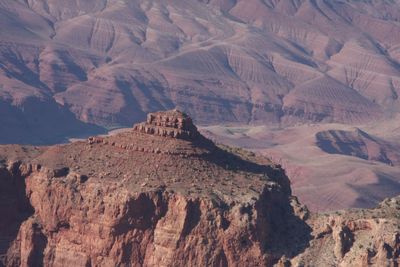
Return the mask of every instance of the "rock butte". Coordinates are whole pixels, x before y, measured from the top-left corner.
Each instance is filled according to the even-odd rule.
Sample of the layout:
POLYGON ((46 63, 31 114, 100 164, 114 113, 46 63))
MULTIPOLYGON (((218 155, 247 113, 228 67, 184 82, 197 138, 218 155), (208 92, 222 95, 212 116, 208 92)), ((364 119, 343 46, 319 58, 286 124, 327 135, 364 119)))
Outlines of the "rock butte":
POLYGON ((148 114, 146 122, 134 125, 134 130, 141 132, 167 137, 166 136, 182 139, 194 139, 200 135, 197 129, 193 124, 192 119, 184 113, 177 110, 170 111, 153 113, 148 114))
POLYGON ((41 147, 8 145, 0 147, 0 214, 8 216, 0 216, 0 252, 2 264, 6 266, 267 266, 365 266, 369 264, 395 266, 398 262, 400 243, 398 210, 400 206, 400 199, 388 199, 375 210, 359 210, 322 214, 311 214, 291 194, 290 183, 283 170, 267 159, 242 150, 218 146, 198 133, 190 118, 177 110, 149 114, 147 122, 137 125, 130 131, 107 137, 92 137, 87 140, 64 145, 41 147))

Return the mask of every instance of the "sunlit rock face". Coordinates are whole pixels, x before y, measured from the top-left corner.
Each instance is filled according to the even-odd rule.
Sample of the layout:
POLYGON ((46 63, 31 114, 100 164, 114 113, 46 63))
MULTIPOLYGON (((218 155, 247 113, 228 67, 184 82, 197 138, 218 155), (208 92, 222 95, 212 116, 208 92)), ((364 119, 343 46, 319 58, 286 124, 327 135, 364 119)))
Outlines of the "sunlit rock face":
MULTIPOLYGON (((302 242, 306 245, 309 230, 305 222, 296 215, 294 207, 302 208, 298 203, 292 207, 289 181, 282 169, 268 160, 245 151, 219 147, 201 135, 189 116, 177 110, 149 114, 144 129, 137 125, 129 131, 106 137, 95 136, 71 144, 46 147, 28 146, 0 146, 0 193, 0 214, 8 214, 0 218, 0 247, 1 263, 6 266, 99 266, 108 265, 119 266, 221 266, 268 265, 279 260, 288 244, 292 254, 299 250, 292 246, 288 235, 278 237, 278 233, 284 233, 288 229, 301 232, 306 237, 302 242), (276 249, 272 244, 280 244, 276 249)), ((303 208, 303 215, 308 212, 303 208)))
MULTIPOLYGON (((398 262, 400 247, 398 211, 400 200, 396 198, 385 200, 377 209, 313 214, 292 195, 289 181, 283 169, 265 158, 239 149, 218 146, 198 133, 194 138, 180 138, 166 134, 158 134, 160 130, 142 131, 135 127, 129 131, 106 137, 93 137, 66 145, 44 147, 9 145, 0 147, 0 215, 0 245, 0 264, 6 266, 185 266, 287 266, 291 264, 307 266, 350 266, 354 263, 364 265, 372 263, 379 267, 383 262, 394 265, 398 262)), ((188 116, 177 110, 149 114, 145 125, 169 130, 178 129, 195 133, 195 127, 188 116)))
POLYGON ((134 125, 134 130, 144 133, 162 136, 167 136, 182 139, 194 139, 200 135, 197 129, 193 124, 192 119, 186 114, 176 109, 164 112, 151 113, 147 115, 147 122, 141 123, 134 125))

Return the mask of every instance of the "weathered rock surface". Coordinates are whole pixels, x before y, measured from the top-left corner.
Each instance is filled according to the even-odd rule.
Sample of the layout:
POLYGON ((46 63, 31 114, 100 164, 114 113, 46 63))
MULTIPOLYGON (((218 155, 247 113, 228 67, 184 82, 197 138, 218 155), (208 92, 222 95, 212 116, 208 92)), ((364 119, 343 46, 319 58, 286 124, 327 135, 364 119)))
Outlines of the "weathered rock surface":
POLYGON ((162 128, 169 132, 178 131, 177 135, 159 135, 159 131, 143 132, 139 126, 131 131, 108 137, 93 137, 88 140, 62 146, 38 147, 2 146, 0 152, 2 165, 0 179, 2 185, 4 201, 14 201, 16 205, 0 204, 0 213, 13 215, 0 218, 1 225, 12 225, 11 229, 3 228, 1 234, 3 263, 7 266, 97 266, 262 266, 276 263, 283 254, 296 255, 307 243, 309 230, 306 224, 295 215, 292 208, 289 182, 282 169, 268 161, 245 152, 235 153, 216 146, 198 133, 190 118, 177 111, 150 114, 146 127, 162 128), (279 236, 287 231, 302 233, 301 243, 291 244, 291 236, 279 236))
POLYGON ((144 133, 162 136, 167 138, 167 136, 176 138, 185 139, 194 139, 200 135, 196 127, 193 123, 191 118, 186 114, 178 110, 174 110, 163 112, 151 113, 147 115, 147 120, 146 122, 134 125, 134 130, 144 133))
POLYGON ((346 211, 341 211, 312 215, 308 221, 308 225, 313 229, 312 234, 313 238, 305 251, 292 260, 293 266, 398 266, 400 262, 400 254, 399 223, 400 197, 387 199, 374 209, 357 209, 346 211))
POLYGON ((0 214, 8 214, 0 217, 0 246, 1 262, 6 266, 231 266, 290 266, 290 261, 296 266, 325 266, 313 264, 322 258, 333 265, 349 263, 350 256, 361 262, 369 261, 379 263, 385 260, 394 264, 398 258, 398 218, 389 212, 399 207, 395 199, 385 206, 364 216, 359 212, 351 212, 347 215, 312 215, 292 196, 289 181, 283 170, 266 159, 244 151, 215 145, 201 136, 193 137, 191 133, 197 133, 189 118, 178 120, 184 115, 177 111, 150 115, 145 127, 164 127, 167 131, 186 130, 185 138, 140 130, 138 126, 130 131, 107 137, 95 137, 63 146, 41 147, 0 146, 0 214), (375 242, 369 250, 354 250, 359 244, 364 244, 365 240, 375 242), (379 213, 379 223, 369 218, 379 213), (170 119, 178 117, 177 122, 170 119))

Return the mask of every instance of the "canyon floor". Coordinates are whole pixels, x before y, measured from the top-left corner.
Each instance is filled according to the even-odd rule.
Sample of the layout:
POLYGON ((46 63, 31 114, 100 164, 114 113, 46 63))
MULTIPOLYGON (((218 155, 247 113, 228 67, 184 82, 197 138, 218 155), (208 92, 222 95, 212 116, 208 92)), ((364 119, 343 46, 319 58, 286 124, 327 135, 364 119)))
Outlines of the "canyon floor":
POLYGON ((389 121, 351 126, 340 124, 311 124, 294 126, 285 128, 262 126, 216 126, 202 127, 201 130, 205 135, 219 143, 241 147, 264 155, 281 164, 284 168, 291 181, 294 194, 313 211, 321 211, 334 210, 354 207, 361 208, 373 207, 385 198, 400 194, 400 141, 398 118, 389 121))

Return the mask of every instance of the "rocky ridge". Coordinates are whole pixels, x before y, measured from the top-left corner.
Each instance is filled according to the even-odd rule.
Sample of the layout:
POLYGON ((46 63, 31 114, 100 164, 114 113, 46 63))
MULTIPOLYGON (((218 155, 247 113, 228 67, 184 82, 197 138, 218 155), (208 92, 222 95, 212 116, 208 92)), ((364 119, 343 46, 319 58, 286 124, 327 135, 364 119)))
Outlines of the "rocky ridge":
POLYGON ((389 142, 373 136, 357 128, 352 131, 337 131, 333 130, 320 132, 316 134, 317 144, 324 152, 331 154, 336 154, 347 155, 369 160, 378 161, 393 166, 399 166, 400 160, 399 145, 393 142, 389 142))
POLYGON ((216 145, 199 134, 189 118, 179 111, 150 114, 146 123, 136 126, 130 131, 107 137, 96 137, 66 145, 44 147, 0 146, 0 213, 9 215, 0 217, 0 252, 2 265, 7 266, 257 266, 317 266, 323 260, 332 265, 352 266, 352 262, 366 262, 379 263, 385 260, 394 266, 398 260, 399 248, 398 231, 399 220, 396 210, 400 208, 398 200, 389 200, 376 210, 344 212, 340 214, 311 214, 291 194, 290 183, 283 170, 268 160, 246 151, 216 145), (371 240, 371 246, 359 247, 371 240))

